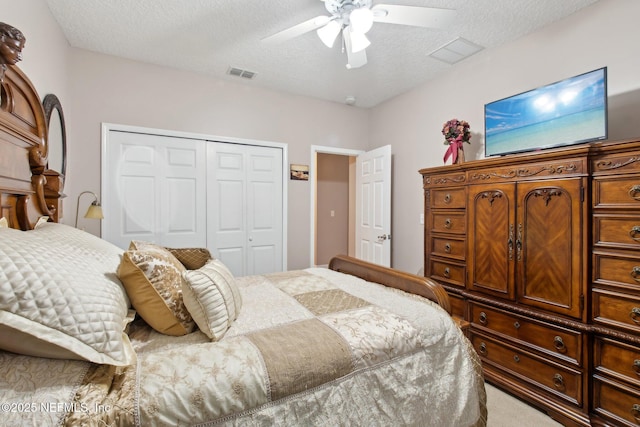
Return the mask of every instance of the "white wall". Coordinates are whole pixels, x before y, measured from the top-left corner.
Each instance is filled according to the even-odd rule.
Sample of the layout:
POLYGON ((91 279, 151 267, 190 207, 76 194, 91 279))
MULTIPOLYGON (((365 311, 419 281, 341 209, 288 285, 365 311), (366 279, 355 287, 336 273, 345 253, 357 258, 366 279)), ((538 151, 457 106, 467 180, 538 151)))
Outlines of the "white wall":
MULTIPOLYGON (((368 142, 368 111, 344 105, 260 89, 247 84, 238 84, 188 72, 136 62, 77 49, 71 49, 71 95, 74 121, 69 130, 68 181, 65 191, 73 197, 86 189, 99 190, 100 176, 100 123, 105 122, 203 134, 277 142, 288 144, 290 163, 309 164, 311 145, 317 145, 358 149, 365 149, 368 142)), ((310 207, 310 183, 306 181, 289 181, 288 232, 288 267, 292 269, 307 267, 309 263, 310 207)))
MULTIPOLYGON (((452 67, 450 71, 418 88, 378 106, 371 111, 370 124, 370 149, 392 142, 394 155, 393 214, 393 267, 416 273, 423 265, 423 250, 422 227, 419 223, 419 215, 423 210, 422 182, 418 170, 426 167, 442 165, 445 149, 441 132, 443 123, 452 118, 464 119, 471 123, 472 147, 465 145, 467 160, 481 157, 483 152, 483 104, 604 66, 608 67, 608 92, 611 100, 639 90, 640 48, 638 41, 637 18, 640 14, 640 0, 602 0, 590 7, 524 38, 494 50, 482 52, 452 67)), ((634 120, 629 120, 609 133, 611 138, 640 137, 640 132, 634 120)), ((610 110, 610 123, 620 123, 610 110)))
POLYGON ((42 100, 47 93, 55 93, 63 105, 68 104, 68 87, 67 82, 69 45, 57 23, 53 18, 45 1, 41 0, 0 0, 0 9, 2 13, 0 20, 19 29, 24 35, 26 39, 25 47, 23 51, 23 60, 16 65, 30 78, 42 100))

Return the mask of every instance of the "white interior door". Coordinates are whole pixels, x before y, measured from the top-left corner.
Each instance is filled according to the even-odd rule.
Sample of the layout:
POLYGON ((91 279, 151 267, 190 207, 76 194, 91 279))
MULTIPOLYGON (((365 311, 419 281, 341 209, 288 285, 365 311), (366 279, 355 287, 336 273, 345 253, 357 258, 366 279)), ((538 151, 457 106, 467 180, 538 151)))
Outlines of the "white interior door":
POLYGON ((356 162, 356 228, 355 232, 356 248, 356 257, 363 260, 389 267, 391 262, 391 146, 387 145, 357 156, 356 162))
POLYGON ((208 193, 209 249, 237 276, 269 273, 283 270, 283 154, 280 148, 213 142, 207 144, 208 163, 210 167, 208 175, 208 193))
POLYGON ((123 249, 127 248, 131 240, 144 240, 170 247, 206 247, 206 170, 205 141, 199 140, 111 130, 105 149, 106 160, 103 175, 103 209, 105 213, 103 224, 103 237, 123 249))

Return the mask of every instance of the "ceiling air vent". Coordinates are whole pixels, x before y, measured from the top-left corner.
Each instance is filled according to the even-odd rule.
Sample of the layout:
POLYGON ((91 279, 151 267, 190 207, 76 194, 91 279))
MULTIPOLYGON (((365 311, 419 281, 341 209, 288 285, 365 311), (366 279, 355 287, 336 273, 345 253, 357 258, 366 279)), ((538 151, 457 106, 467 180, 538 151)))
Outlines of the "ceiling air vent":
POLYGON ((256 74, 255 72, 245 70, 233 67, 230 67, 227 72, 227 74, 238 77, 246 78, 247 79, 253 79, 256 74))
POLYGON ((483 49, 483 47, 463 38, 459 37, 450 42, 430 53, 429 56, 447 63, 452 64, 456 63, 478 52, 483 49))

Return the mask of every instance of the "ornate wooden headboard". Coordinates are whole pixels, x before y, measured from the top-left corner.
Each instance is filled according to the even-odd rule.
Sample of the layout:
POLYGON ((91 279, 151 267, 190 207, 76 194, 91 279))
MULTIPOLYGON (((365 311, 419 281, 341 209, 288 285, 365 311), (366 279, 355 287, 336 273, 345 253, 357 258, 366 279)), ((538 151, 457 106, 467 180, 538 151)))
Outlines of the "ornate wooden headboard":
POLYGON ((4 75, 0 84, 0 215, 6 218, 10 227, 26 230, 32 228, 40 216, 49 216, 52 221, 58 221, 61 214, 63 176, 47 169, 48 147, 48 135, 44 109, 37 92, 29 79, 17 66, 9 64, 5 64, 4 75))

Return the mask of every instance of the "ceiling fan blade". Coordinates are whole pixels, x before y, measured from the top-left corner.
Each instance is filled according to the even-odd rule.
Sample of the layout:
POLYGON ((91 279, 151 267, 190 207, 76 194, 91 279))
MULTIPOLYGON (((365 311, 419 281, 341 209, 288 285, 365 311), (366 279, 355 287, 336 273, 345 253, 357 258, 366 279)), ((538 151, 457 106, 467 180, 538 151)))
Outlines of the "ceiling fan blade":
POLYGON ((366 50, 364 49, 357 52, 352 52, 352 43, 349 29, 345 28, 343 31, 343 35, 345 44, 345 48, 347 55, 347 61, 346 68, 351 69, 358 68, 364 66, 367 62, 366 50))
POLYGON ((379 4, 371 8, 374 13, 374 21, 379 22, 422 27, 431 28, 445 28, 454 22, 456 11, 451 9, 446 9, 397 5, 379 4))
POLYGON ((264 38, 260 41, 267 43, 280 43, 294 38, 317 29, 327 24, 332 18, 328 16, 321 15, 301 23, 264 38))

